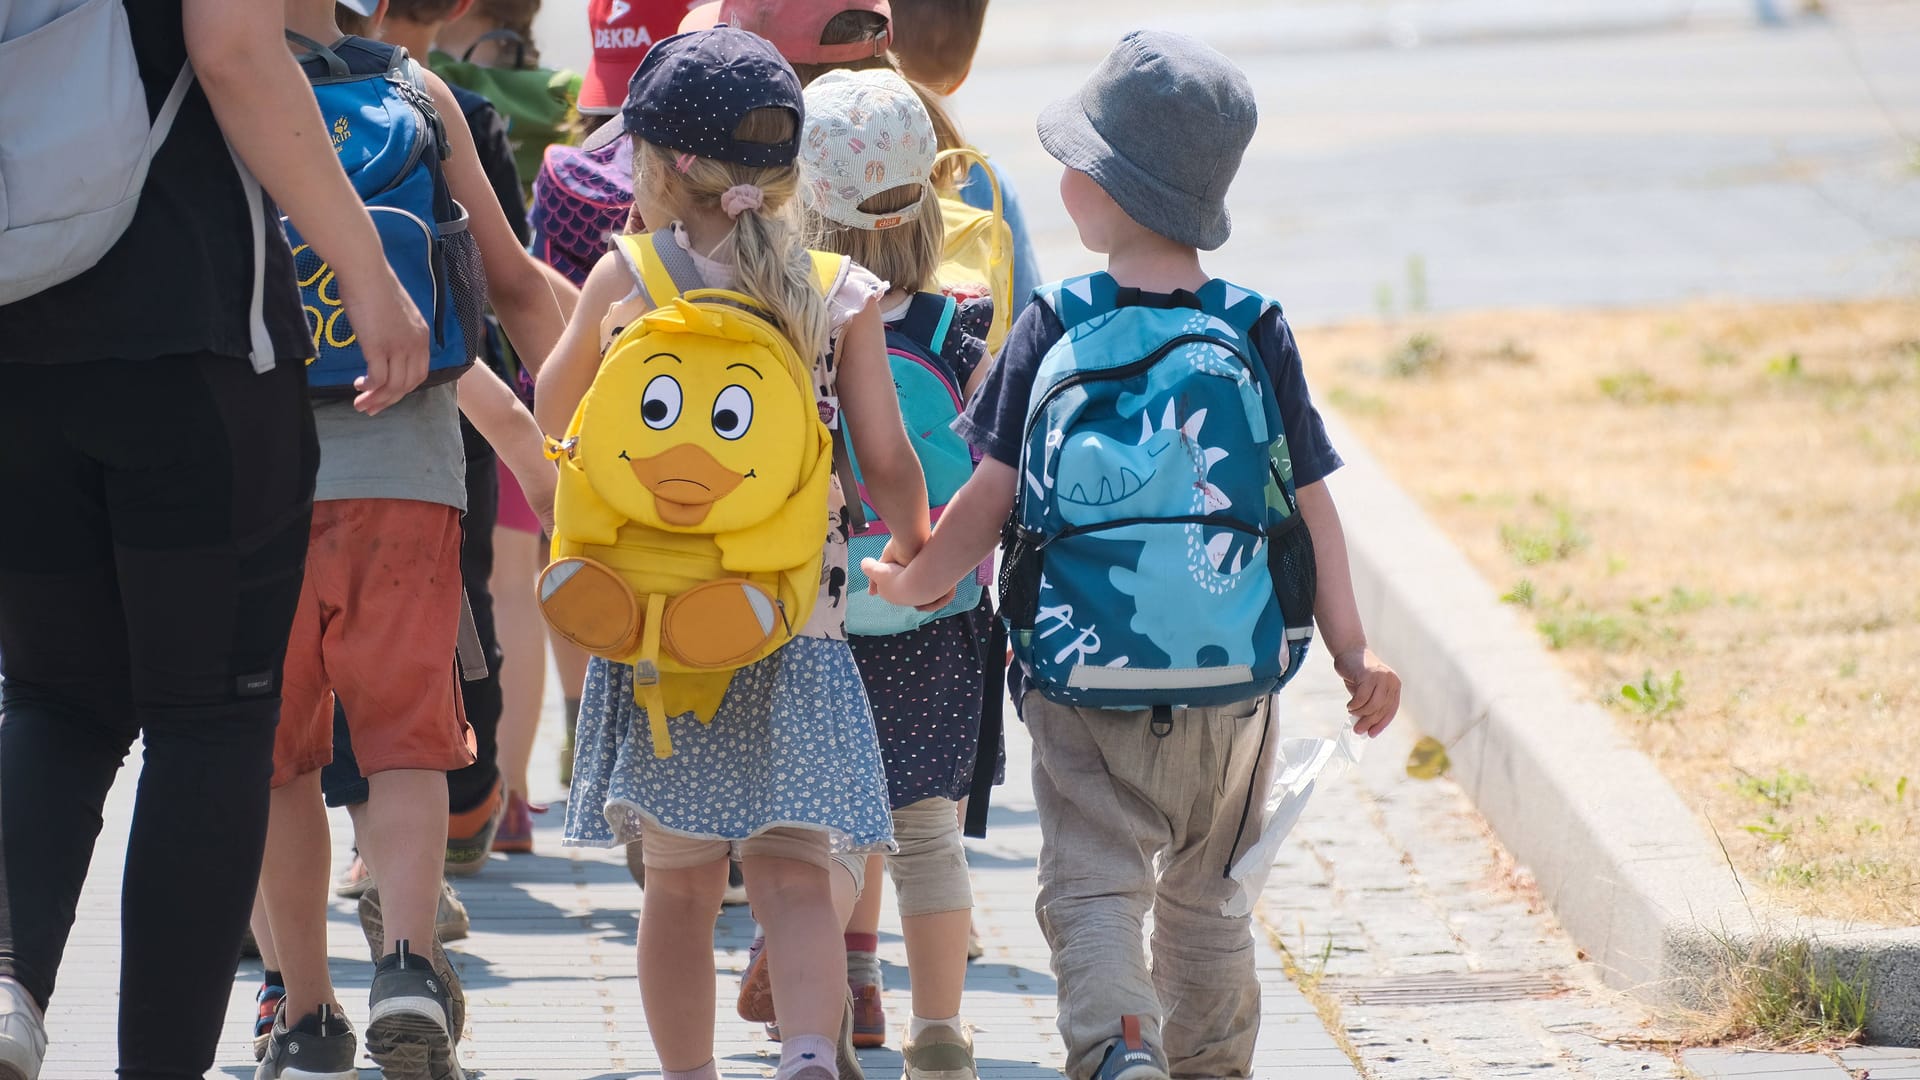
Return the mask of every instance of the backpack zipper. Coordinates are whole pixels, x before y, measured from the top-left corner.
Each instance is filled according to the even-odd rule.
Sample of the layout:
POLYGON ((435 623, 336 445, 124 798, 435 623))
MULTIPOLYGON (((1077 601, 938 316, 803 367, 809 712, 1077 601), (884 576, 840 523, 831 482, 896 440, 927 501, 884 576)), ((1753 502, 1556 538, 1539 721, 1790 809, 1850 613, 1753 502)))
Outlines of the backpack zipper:
POLYGON ((1231 354, 1253 376, 1251 363, 1245 354, 1231 342, 1211 334, 1189 333, 1172 338, 1143 358, 1116 367, 1091 371, 1076 371, 1049 387, 1033 404, 1023 435, 1023 447, 1028 443, 1047 405, 1068 389, 1088 382, 1125 380, 1150 369, 1178 347, 1196 343, 1211 344, 1231 354))
POLYGON ((1086 535, 1140 524, 1210 526, 1228 529, 1264 539, 1269 535, 1267 530, 1231 517, 1212 515, 1178 515, 1162 517, 1141 517, 1117 519, 1086 526, 1068 526, 1042 540, 1035 547, 1036 551, 1044 550, 1054 542, 1076 536, 1086 535))

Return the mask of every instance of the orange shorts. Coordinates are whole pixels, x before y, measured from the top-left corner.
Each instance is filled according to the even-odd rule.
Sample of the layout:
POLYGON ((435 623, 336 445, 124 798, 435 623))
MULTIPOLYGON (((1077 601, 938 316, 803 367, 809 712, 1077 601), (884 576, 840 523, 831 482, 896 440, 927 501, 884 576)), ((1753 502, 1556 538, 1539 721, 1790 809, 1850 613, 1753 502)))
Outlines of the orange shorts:
POLYGON ((452 771, 475 761, 473 734, 464 717, 456 658, 461 609, 460 514, 450 506, 410 500, 350 499, 315 502, 303 587, 288 644, 272 783, 276 788, 331 762, 335 695, 347 716, 356 758, 364 775, 399 769, 452 771))

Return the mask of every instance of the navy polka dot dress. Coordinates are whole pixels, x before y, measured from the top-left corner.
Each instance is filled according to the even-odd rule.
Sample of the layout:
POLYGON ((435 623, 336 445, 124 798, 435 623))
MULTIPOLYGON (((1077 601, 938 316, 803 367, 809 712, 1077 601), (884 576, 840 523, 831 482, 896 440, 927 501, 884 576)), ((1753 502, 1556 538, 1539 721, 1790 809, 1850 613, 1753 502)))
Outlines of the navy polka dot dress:
MULTIPOLYGON (((896 809, 930 798, 960 799, 968 795, 974 772, 984 701, 995 614, 988 596, 976 608, 892 636, 849 636, 879 735, 891 806, 896 809)), ((990 298, 960 304, 942 356, 966 380, 985 356, 985 332, 992 319, 990 298)))

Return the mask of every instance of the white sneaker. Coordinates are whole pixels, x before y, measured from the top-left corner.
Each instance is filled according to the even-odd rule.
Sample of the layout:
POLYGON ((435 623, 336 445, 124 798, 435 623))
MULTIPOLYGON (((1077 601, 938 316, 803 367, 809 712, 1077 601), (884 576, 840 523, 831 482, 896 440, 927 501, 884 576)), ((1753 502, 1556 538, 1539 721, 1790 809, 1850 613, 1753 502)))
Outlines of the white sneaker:
POLYGON ((46 1050, 46 1037, 40 1010, 23 987, 12 978, 0 978, 0 1080, 37 1080, 46 1050))
POLYGON ((903 1080, 979 1080, 970 1034, 958 1025, 934 1024, 926 1028, 917 1039, 911 1038, 902 1046, 903 1080))

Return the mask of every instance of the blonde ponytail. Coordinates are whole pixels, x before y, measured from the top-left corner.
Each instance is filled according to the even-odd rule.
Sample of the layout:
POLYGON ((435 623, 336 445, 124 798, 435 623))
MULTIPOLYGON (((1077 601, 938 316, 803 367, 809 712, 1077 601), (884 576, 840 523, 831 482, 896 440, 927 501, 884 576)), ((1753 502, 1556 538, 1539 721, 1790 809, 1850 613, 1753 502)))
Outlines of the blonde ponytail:
MULTIPOLYGON (((753 167, 693 156, 636 139, 636 185, 657 196, 666 209, 683 218, 690 209, 719 210, 728 191, 741 187, 758 188, 760 206, 743 208, 734 218, 731 249, 738 278, 738 290, 766 307, 773 323, 809 363, 827 350, 831 325, 826 302, 816 284, 798 216, 799 171, 796 165, 753 167)), ((749 112, 733 135, 739 141, 780 144, 794 137, 795 117, 786 109, 768 108, 749 112)))

